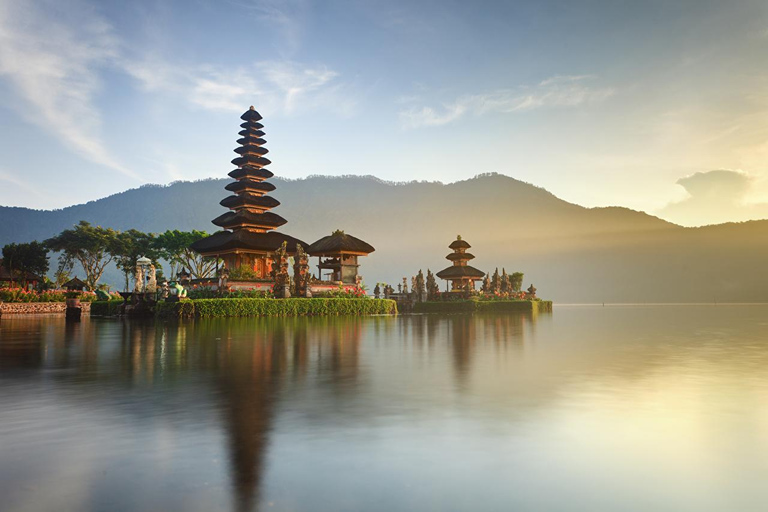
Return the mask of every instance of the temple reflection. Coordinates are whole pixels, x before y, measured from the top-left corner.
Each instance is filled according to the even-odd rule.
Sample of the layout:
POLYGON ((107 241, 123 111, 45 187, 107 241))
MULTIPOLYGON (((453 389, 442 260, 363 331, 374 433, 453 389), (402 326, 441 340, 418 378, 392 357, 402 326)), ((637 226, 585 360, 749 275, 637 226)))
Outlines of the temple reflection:
POLYGON ((327 427, 354 407, 361 408, 355 421, 366 421, 377 414, 376 403, 362 405, 354 399, 388 378, 380 374, 375 382, 367 370, 373 359, 391 351, 392 343, 401 343, 405 350, 416 349, 426 357, 446 350, 457 389, 468 389, 479 351, 491 356, 524 349, 527 337, 537 318, 529 314, 508 315, 416 315, 397 318, 268 318, 199 320, 187 322, 120 321, 95 319, 72 324, 54 318, 42 323, 37 319, 2 319, 3 341, 0 345, 0 369, 67 369, 50 376, 75 386, 84 385, 82 396, 69 398, 115 408, 139 421, 161 412, 183 423, 186 418, 195 419, 194 408, 216 409, 226 441, 233 508, 239 512, 257 509, 262 498, 261 488, 276 418, 287 411, 300 410, 307 422, 327 427), (120 395, 133 398, 113 402, 105 397, 120 395))

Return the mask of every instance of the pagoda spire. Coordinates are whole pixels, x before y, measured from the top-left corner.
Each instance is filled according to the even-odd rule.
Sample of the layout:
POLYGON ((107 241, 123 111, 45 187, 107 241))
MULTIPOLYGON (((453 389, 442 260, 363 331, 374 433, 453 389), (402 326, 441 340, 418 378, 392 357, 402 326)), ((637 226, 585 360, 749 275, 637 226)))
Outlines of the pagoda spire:
POLYGON ((267 194, 275 190, 275 186, 265 180, 273 177, 273 173, 265 168, 271 161, 264 156, 269 152, 265 146, 263 126, 260 122, 262 117, 252 105, 241 117, 244 122, 239 126, 243 129, 238 134, 242 137, 236 141, 239 145, 234 151, 239 155, 231 161, 237 168, 228 174, 236 180, 224 188, 234 194, 219 203, 231 210, 213 220, 213 224, 233 231, 246 230, 252 232, 265 233, 287 223, 285 219, 269 210, 281 203, 267 194))

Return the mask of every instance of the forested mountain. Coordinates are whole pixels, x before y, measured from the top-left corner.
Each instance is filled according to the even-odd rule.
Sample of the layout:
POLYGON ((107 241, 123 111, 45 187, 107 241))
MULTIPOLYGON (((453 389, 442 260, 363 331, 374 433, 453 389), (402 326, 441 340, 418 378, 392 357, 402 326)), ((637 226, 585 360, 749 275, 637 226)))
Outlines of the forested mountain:
MULTIPOLYGON (((694 228, 684 228, 627 208, 585 208, 559 199, 545 190, 502 175, 490 174, 451 184, 416 182, 393 184, 368 176, 314 177, 292 181, 272 179, 278 190, 271 194, 283 203, 274 211, 289 220, 280 230, 310 243, 338 228, 370 242, 378 250, 362 261, 361 271, 369 285, 381 280, 396 284, 404 276, 414 275, 419 268, 439 270, 447 266, 448 244, 459 234, 472 245, 473 265, 488 272, 497 267, 525 273, 525 286, 533 282, 543 295, 561 302, 723 302, 768 300, 768 272, 763 271, 763 262, 768 259, 768 220, 694 228)), ((170 229, 215 231, 210 221, 225 210, 217 203, 229 194, 222 187, 231 180, 212 180, 196 182, 180 182, 167 186, 145 186, 85 204, 52 211, 0 207, 0 244, 45 239, 82 220, 108 227, 156 232, 170 229)), ((116 275, 108 281, 119 283, 116 275)))

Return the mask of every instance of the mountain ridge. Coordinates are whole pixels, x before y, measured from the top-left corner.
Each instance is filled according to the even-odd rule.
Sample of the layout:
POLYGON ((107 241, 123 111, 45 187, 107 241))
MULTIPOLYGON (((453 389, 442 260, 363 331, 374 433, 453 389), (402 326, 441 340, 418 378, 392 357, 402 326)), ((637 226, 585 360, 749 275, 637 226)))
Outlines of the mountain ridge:
MULTIPOLYGON (((497 267, 526 272, 526 283, 533 282, 546 296, 565 302, 658 302, 728 300, 768 300, 768 282, 756 274, 760 258, 768 257, 768 221, 754 221, 693 228, 682 227, 646 213, 623 207, 585 207, 564 201, 543 188, 501 174, 487 173, 452 183, 416 181, 392 183, 372 176, 311 176, 294 180, 274 178, 275 197, 283 203, 274 210, 289 221, 281 230, 309 243, 340 228, 373 244, 377 251, 362 261, 361 271, 370 283, 381 281, 396 283, 422 269, 438 270, 450 264, 443 259, 448 243, 460 234, 474 246, 475 266, 489 272, 497 267), (727 268, 732 281, 726 282, 717 270, 727 268)), ((216 231, 210 221, 225 211, 218 203, 229 194, 222 188, 232 180, 215 178, 193 182, 181 181, 166 185, 146 185, 89 202, 53 210, 36 210, 19 207, 0 207, 0 244, 45 239, 83 219, 106 227, 158 232, 170 229, 216 231)))

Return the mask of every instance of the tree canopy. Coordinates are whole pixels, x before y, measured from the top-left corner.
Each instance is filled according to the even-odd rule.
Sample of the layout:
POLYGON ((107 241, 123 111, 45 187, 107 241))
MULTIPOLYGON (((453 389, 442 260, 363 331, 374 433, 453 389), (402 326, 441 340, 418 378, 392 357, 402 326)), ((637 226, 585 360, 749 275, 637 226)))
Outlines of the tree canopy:
POLYGON ((26 284, 28 275, 31 274, 43 279, 49 268, 48 252, 44 244, 36 241, 28 243, 13 243, 5 245, 2 250, 3 260, 3 265, 10 274, 12 279, 19 279, 22 283, 26 284))
POLYGON ((113 254, 117 251, 117 232, 110 228, 103 228, 99 226, 93 226, 85 221, 81 221, 72 229, 63 230, 60 234, 45 241, 45 245, 51 250, 64 253, 65 257, 78 261, 81 265, 85 274, 85 281, 89 290, 95 290, 105 268, 114 258, 113 254))

